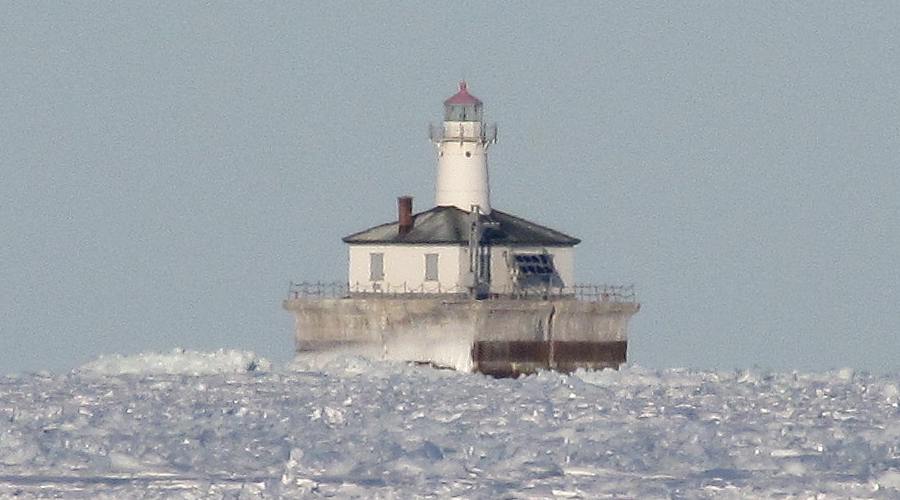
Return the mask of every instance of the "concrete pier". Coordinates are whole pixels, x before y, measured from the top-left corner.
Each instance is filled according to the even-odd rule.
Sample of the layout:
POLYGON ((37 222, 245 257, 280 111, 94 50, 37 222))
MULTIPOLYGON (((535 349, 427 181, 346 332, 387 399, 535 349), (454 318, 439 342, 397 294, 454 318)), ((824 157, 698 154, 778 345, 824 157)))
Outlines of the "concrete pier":
POLYGON ((641 306, 632 302, 583 301, 572 298, 555 298, 547 300, 501 298, 486 300, 474 300, 452 296, 403 298, 374 296, 347 298, 289 298, 282 305, 294 315, 296 348, 299 353, 337 351, 356 353, 380 359, 413 361, 501 376, 511 376, 543 369, 570 371, 580 368, 591 369, 616 368, 627 359, 627 321, 641 306))

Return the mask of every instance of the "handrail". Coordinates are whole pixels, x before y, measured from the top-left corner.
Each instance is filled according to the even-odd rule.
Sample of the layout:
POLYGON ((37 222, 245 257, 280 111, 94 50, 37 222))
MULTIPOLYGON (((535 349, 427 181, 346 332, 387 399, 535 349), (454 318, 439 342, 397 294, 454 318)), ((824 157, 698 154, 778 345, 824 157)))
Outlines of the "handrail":
MULTIPOLYGON (((469 290, 457 284, 450 287, 443 286, 439 283, 423 283, 416 287, 409 286, 405 283, 394 285, 384 282, 367 283, 321 282, 295 282, 291 281, 288 292, 288 299, 313 299, 367 297, 423 298, 441 296, 459 297, 468 295, 469 290)), ((555 298, 572 298, 587 302, 622 303, 636 303, 635 285, 605 285, 577 284, 569 287, 522 288, 493 288, 486 299, 503 299, 536 300, 555 298)))
POLYGON ((438 144, 442 142, 476 142, 484 144, 496 143, 498 139, 498 128, 496 124, 489 124, 476 122, 471 123, 479 123, 478 133, 470 133, 461 125, 458 130, 448 130, 444 124, 433 125, 429 123, 428 133, 428 137, 433 143, 438 144))

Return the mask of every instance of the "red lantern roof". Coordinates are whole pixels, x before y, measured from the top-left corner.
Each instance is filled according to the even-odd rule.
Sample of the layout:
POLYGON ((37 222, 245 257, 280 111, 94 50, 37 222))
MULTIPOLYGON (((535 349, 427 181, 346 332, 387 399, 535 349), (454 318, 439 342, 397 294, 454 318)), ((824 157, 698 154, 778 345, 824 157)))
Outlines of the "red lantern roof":
POLYGON ((464 80, 459 82, 459 92, 444 101, 444 105, 480 105, 483 103, 479 99, 469 93, 467 89, 467 84, 464 80))

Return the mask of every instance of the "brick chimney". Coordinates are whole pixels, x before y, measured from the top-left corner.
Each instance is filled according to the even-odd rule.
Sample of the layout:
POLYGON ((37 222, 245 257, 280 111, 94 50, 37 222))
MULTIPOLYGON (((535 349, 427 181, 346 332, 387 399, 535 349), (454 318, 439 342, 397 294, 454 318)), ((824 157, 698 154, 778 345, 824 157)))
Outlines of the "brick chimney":
POLYGON ((400 196, 398 199, 398 218, 399 224, 398 231, 401 236, 408 233, 412 230, 414 222, 412 215, 412 207, 413 197, 409 196, 400 196))

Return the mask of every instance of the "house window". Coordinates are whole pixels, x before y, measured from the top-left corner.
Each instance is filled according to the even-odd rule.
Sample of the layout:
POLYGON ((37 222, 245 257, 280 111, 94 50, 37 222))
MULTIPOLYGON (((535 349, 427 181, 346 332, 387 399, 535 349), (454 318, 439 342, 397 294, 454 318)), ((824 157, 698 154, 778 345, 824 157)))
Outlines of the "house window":
POLYGON ((380 281, 384 279, 384 253, 370 253, 370 281, 380 281))
POLYGON ((438 259, 439 255, 435 253, 430 254, 425 254, 425 281, 438 281, 438 259))

